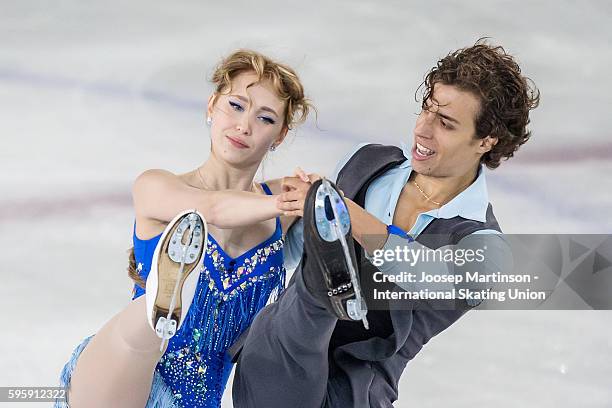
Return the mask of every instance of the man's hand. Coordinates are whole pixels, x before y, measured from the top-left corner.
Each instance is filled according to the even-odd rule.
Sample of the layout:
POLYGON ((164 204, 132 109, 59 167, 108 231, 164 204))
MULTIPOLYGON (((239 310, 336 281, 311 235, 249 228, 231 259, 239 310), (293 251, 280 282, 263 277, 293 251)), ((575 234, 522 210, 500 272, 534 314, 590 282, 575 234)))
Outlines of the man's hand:
POLYGON ((281 189, 283 191, 279 196, 277 202, 277 208, 283 211, 283 215, 288 216, 303 216, 304 204, 307 193, 312 183, 322 178, 316 174, 306 174, 301 168, 297 167, 294 172, 294 176, 282 178, 281 189))

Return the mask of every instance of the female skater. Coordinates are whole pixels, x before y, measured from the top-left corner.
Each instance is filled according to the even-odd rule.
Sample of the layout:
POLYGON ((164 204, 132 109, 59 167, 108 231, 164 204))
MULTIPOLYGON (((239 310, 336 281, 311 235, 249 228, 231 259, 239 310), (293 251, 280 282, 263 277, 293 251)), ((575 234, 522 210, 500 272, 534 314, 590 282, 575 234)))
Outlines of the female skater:
POLYGON ((234 53, 221 62, 211 78, 217 88, 209 99, 207 113, 211 136, 211 154, 201 166, 184 174, 176 175, 164 170, 148 170, 138 177, 133 186, 135 221, 130 275, 136 282, 133 301, 103 326, 98 333, 87 338, 77 347, 62 373, 62 386, 69 386, 68 403, 71 408, 94 407, 218 407, 232 366, 226 350, 252 321, 259 310, 282 290, 284 283, 282 234, 293 220, 277 209, 276 196, 280 187, 253 183, 257 169, 269 150, 274 150, 284 139, 289 128, 305 119, 311 106, 305 97, 300 80, 292 69, 253 51, 242 50, 234 53), (163 287, 164 276, 170 269, 170 257, 187 277, 176 305, 160 307, 160 297, 173 291, 163 287), (170 338, 166 348, 160 352, 161 338, 170 338), (185 261, 189 253, 199 261, 191 264, 185 261), (183 243, 183 229, 188 229, 189 239, 183 243), (194 275, 198 278, 191 289, 187 288, 194 275), (167 323, 172 320, 179 325, 173 328, 167 323), (177 256, 172 245, 179 245, 177 256))

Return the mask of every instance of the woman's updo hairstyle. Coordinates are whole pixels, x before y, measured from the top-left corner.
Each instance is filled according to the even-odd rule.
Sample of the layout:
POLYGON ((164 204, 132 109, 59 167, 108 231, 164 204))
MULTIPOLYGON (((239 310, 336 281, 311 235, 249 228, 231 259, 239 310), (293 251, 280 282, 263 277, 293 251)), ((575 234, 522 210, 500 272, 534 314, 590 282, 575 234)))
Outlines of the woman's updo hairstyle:
POLYGON ((234 52, 222 60, 215 70, 210 80, 215 86, 215 91, 219 94, 225 94, 231 91, 232 80, 238 75, 245 72, 256 72, 259 81, 269 81, 280 98, 286 102, 286 108, 284 114, 284 124, 290 130, 296 125, 304 122, 312 106, 311 102, 304 96, 304 90, 300 80, 295 71, 286 65, 275 61, 255 51, 246 49, 241 49, 234 52))

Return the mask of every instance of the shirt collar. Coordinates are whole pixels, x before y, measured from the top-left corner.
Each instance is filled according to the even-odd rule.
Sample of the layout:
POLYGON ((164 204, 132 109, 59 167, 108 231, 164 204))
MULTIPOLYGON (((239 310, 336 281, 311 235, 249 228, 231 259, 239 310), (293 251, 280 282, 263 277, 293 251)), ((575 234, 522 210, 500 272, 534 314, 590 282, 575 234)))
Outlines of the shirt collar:
MULTIPOLYGON (((437 210, 432 210, 425 213, 435 217, 447 219, 457 216, 482 222, 486 222, 486 215, 489 203, 488 193, 483 165, 479 165, 478 174, 476 180, 449 202, 445 204, 437 210)), ((408 160, 401 164, 400 167, 407 168, 412 172, 411 159, 412 155, 411 150, 405 143, 401 143, 402 150, 404 155, 408 160)))
POLYGON ((401 168, 408 168, 412 169, 411 164, 412 150, 413 149, 404 142, 401 142, 401 148, 404 156, 408 159, 399 166, 401 168))

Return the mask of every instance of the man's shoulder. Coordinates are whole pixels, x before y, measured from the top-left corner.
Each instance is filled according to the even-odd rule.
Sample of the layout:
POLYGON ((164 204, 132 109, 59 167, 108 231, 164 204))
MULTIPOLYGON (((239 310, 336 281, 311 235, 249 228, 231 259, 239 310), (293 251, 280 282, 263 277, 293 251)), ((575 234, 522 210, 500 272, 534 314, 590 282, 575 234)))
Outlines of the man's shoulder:
POLYGON ((353 147, 347 154, 345 154, 341 162, 345 162, 343 163, 345 164, 352 158, 361 150, 365 147, 375 145, 374 143, 368 142, 361 142, 354 146, 353 147))
POLYGON ((337 165, 334 174, 333 180, 337 181, 340 171, 350 164, 355 165, 358 161, 362 164, 374 164, 380 160, 387 161, 396 161, 404 159, 404 155, 402 150, 400 147, 392 145, 386 145, 368 142, 364 142, 356 145, 343 158, 337 165))
POLYGON ((393 145, 380 144, 380 143, 363 142, 356 145, 345 158, 349 159, 358 154, 362 155, 365 154, 375 156, 379 154, 385 154, 392 153, 404 156, 401 148, 397 146, 393 145))
POLYGON ((333 182, 337 182, 338 177, 339 173, 345 166, 348 162, 359 150, 365 146, 372 144, 368 142, 362 142, 354 146, 349 152, 345 154, 342 158, 337 164, 334 171, 332 178, 333 182))

